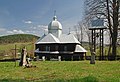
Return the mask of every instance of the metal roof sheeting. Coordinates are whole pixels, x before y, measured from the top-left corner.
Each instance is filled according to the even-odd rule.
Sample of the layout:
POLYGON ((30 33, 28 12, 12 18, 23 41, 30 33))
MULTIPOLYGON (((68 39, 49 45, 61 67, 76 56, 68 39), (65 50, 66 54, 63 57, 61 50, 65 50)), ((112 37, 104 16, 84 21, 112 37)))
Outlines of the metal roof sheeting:
POLYGON ((82 46, 78 45, 76 45, 75 52, 87 52, 87 50, 85 50, 82 46))
POLYGON ((48 35, 44 36, 36 42, 36 44, 49 43, 59 43, 61 42, 57 39, 59 38, 57 38, 53 35, 50 33, 48 35))
POLYGON ((67 34, 69 35, 63 34, 62 34, 59 39, 61 43, 76 43, 80 44, 80 43, 75 37, 73 34, 67 34))
POLYGON ((36 44, 47 43, 75 43, 80 44, 80 42, 76 39, 74 35, 72 34, 66 35, 68 34, 63 34, 59 37, 61 38, 56 38, 53 34, 49 33, 49 34, 45 36, 45 35, 40 38, 36 43, 36 44))

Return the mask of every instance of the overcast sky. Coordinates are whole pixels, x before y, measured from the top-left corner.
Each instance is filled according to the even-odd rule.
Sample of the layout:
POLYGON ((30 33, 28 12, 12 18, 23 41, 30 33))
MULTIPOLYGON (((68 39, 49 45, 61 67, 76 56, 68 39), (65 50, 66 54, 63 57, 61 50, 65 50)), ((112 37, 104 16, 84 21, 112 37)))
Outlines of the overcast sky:
POLYGON ((73 26, 82 19, 83 13, 83 8, 84 10, 83 4, 84 0, 0 0, 0 36, 5 35, 11 34, 22 33, 34 34, 40 36, 42 36, 44 33, 44 29, 46 29, 48 24, 49 24, 52 19, 54 15, 54 10, 56 10, 56 15, 58 19, 61 23, 63 27, 63 33, 67 33, 69 32, 69 28, 72 28, 73 31, 73 26))

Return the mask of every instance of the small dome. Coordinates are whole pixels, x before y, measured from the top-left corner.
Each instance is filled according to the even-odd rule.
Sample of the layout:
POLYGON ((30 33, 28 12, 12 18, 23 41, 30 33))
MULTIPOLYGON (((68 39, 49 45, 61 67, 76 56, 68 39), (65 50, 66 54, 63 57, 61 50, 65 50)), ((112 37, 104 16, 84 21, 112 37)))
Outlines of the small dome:
POLYGON ((54 15, 53 19, 48 26, 48 30, 62 30, 62 26, 60 22, 58 20, 57 22, 57 17, 55 16, 54 15))
POLYGON ((57 16, 54 16, 53 18, 54 22, 56 20, 57 22, 57 16))

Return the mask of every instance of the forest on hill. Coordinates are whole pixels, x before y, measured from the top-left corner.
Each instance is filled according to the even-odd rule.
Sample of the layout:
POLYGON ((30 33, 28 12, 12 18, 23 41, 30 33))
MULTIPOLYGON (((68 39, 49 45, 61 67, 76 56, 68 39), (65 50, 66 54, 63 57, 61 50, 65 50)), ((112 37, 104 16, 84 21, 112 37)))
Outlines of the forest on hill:
POLYGON ((39 37, 34 35, 28 34, 16 34, 12 35, 2 36, 0 38, 0 44, 6 44, 11 43, 15 43, 28 42, 36 41, 39 37))

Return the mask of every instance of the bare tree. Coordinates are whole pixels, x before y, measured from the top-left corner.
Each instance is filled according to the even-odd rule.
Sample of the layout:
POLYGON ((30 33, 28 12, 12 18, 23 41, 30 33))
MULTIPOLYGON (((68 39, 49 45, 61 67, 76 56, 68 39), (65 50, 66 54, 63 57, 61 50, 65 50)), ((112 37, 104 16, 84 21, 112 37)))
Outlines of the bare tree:
POLYGON ((110 53, 112 49, 112 59, 115 60, 116 54, 117 44, 118 28, 120 19, 118 18, 120 17, 119 13, 120 9, 119 10, 120 4, 119 6, 120 1, 118 0, 85 0, 85 15, 84 20, 85 18, 85 24, 87 24, 87 27, 84 28, 86 28, 90 27, 90 23, 91 25, 90 21, 94 19, 99 19, 104 18, 104 20, 107 20, 107 26, 110 32, 109 31, 110 35, 110 39, 111 45, 110 43, 109 53, 110 53))
POLYGON ((103 17, 102 15, 104 14, 102 14, 104 10, 103 8, 102 10, 103 6, 102 1, 100 0, 85 0, 84 5, 85 5, 84 8, 85 8, 84 11, 85 9, 84 18, 80 23, 81 26, 82 24, 81 28, 82 27, 84 31, 88 38, 89 46, 91 54, 92 54, 93 50, 93 46, 91 42, 92 41, 91 37, 91 33, 89 29, 90 26, 91 28, 91 21, 95 19, 99 19, 103 17))
POLYGON ((74 26, 75 32, 75 34, 78 41, 80 42, 80 31, 78 25, 76 25, 74 26))
POLYGON ((80 22, 78 22, 78 24, 74 26, 76 36, 79 42, 81 42, 81 46, 82 45, 83 39, 83 24, 80 22))
POLYGON ((83 39, 87 39, 88 40, 90 52, 92 53, 92 48, 93 50, 91 42, 91 32, 90 32, 88 24, 86 23, 89 23, 84 20, 83 20, 79 22, 78 21, 77 25, 74 26, 75 32, 75 34, 77 38, 81 43, 82 46, 83 40, 83 39), (86 36, 85 37, 85 35, 86 35, 86 36))
POLYGON ((115 60, 117 53, 117 39, 118 33, 119 19, 119 8, 120 6, 119 5, 120 1, 118 0, 109 0, 111 1, 107 0, 106 0, 107 6, 107 15, 108 25, 111 37, 111 39, 112 45, 111 43, 112 51, 112 58, 111 56, 112 60, 115 60))

